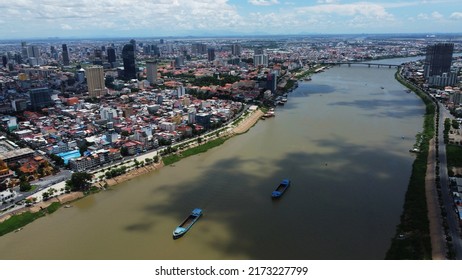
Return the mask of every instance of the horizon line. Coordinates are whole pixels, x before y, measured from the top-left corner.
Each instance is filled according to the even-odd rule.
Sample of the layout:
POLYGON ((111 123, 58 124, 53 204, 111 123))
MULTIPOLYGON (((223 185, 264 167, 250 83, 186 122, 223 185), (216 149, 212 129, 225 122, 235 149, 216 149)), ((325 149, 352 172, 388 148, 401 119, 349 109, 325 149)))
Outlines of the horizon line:
POLYGON ((171 35, 163 36, 159 35, 147 36, 97 36, 99 35, 91 36, 76 36, 64 37, 60 36, 34 37, 20 37, 0 39, 0 42, 5 42, 21 40, 76 40, 99 39, 109 40, 110 39, 165 39, 167 38, 172 39, 179 38, 177 39, 194 38, 243 38, 258 37, 262 38, 267 37, 292 37, 315 36, 326 36, 330 37, 341 36, 410 36, 425 36, 425 38, 436 39, 434 36, 440 35, 449 36, 462 36, 462 32, 399 32, 397 33, 311 33, 289 34, 238 34, 216 35, 211 34, 197 35, 171 35))

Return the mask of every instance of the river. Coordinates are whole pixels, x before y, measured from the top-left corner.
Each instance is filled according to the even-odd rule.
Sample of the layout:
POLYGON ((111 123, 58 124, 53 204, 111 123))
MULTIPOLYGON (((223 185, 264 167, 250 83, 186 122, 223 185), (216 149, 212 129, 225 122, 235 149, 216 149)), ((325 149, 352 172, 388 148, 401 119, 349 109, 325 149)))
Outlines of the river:
MULTIPOLYGON (((341 66, 313 76, 311 82, 301 82, 298 88, 290 94, 287 104, 276 109, 276 117, 259 122, 247 133, 233 138, 206 153, 184 159, 171 167, 166 167, 73 203, 73 208, 64 208, 28 225, 21 231, 0 237, 0 259, 322 259, 383 259, 399 222, 414 156, 408 152, 415 142, 415 135, 422 130, 424 106, 419 98, 407 92, 394 78, 395 69, 357 66, 341 66), (204 208, 204 215, 185 236, 177 240, 172 239, 172 230, 196 207, 204 208), (291 178, 292 185, 282 198, 276 202, 271 199, 271 193, 283 178, 291 178)), ((387 60, 379 62, 391 63, 399 60, 387 60)))

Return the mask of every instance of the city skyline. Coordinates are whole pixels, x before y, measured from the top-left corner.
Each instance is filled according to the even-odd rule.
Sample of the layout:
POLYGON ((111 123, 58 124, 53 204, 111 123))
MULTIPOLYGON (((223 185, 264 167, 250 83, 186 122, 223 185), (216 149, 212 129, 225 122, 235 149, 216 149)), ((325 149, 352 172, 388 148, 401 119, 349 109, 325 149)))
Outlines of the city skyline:
POLYGON ((65 38, 122 37, 191 36, 264 35, 334 34, 389 33, 454 33, 461 32, 459 27, 462 23, 462 9, 458 0, 357 1, 353 0, 210 0, 193 1, 189 0, 158 0, 135 3, 131 1, 113 0, 66 2, 55 0, 26 0, 16 1, 8 0, 0 5, 1 16, 0 23, 3 27, 0 31, 0 38, 9 39, 58 37, 65 38))

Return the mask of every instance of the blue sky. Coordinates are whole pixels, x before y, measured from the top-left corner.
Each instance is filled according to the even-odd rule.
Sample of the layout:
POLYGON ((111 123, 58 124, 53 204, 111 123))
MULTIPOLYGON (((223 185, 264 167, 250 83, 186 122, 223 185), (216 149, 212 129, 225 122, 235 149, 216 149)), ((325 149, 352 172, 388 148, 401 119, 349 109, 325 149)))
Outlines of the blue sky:
POLYGON ((135 37, 225 35, 286 34, 347 34, 370 33, 462 33, 462 0, 372 0, 366 1, 344 0, 165 0, 146 0, 142 1, 122 0, 1 0, 0 5, 0 38, 7 39, 39 37, 123 37, 130 36, 135 37))

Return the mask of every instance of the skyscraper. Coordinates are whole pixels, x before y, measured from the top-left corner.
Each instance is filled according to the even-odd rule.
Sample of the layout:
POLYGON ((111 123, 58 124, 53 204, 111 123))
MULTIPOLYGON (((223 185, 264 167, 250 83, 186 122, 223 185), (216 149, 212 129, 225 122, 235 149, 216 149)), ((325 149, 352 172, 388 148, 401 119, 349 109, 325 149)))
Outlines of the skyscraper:
POLYGON ((93 97, 97 97, 97 98, 101 97, 104 93, 105 87, 104 74, 103 67, 101 66, 93 66, 91 67, 86 69, 86 73, 87 81, 89 96, 93 98, 93 97))
POLYGON ((157 62, 153 61, 147 61, 146 63, 147 71, 146 76, 147 74, 147 80, 151 83, 155 83, 157 80, 157 62))
POLYGON ((113 47, 109 47, 108 46, 107 51, 108 62, 112 64, 113 63, 116 61, 116 53, 114 48, 113 47))
POLYGON ((275 93, 277 88, 277 76, 275 72, 274 72, 267 74, 267 78, 266 89, 271 90, 272 93, 275 93))
POLYGON ((214 61, 215 59, 215 50, 214 48, 210 48, 207 50, 208 60, 209 61, 214 61))
POLYGON ((52 99, 51 98, 51 90, 48 88, 37 88, 35 89, 31 89, 29 92, 31 103, 32 109, 34 110, 38 110, 52 105, 53 103, 52 99))
POLYGON ((6 67, 8 62, 8 60, 7 56, 3 55, 2 58, 2 63, 3 67, 6 67))
POLYGON ((69 66, 70 62, 69 57, 68 49, 66 44, 62 44, 62 51, 63 65, 65 66, 69 66))
POLYGON ((124 78, 127 80, 136 78, 135 54, 134 49, 134 45, 132 44, 127 44, 123 47, 122 52, 122 56, 124 68, 124 78))
POLYGON ((231 47, 232 55, 236 56, 240 56, 241 54, 242 48, 240 44, 233 44, 231 47))
POLYGON ((38 46, 35 46, 31 45, 27 47, 27 51, 28 57, 39 58, 40 56, 40 52, 38 46))
POLYGON ((21 52, 22 58, 23 58, 27 59, 29 56, 28 54, 27 43, 23 41, 22 43, 21 41, 21 52))
POLYGON ((193 43, 191 47, 191 51, 192 53, 197 55, 198 54, 203 54, 207 53, 207 48, 206 44, 200 43, 193 43))
POLYGON ((452 43, 439 43, 439 44, 428 46, 426 52, 426 57, 424 67, 424 73, 426 78, 433 76, 440 76, 444 73, 450 73, 450 69, 451 67, 454 44, 452 43))

